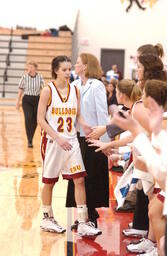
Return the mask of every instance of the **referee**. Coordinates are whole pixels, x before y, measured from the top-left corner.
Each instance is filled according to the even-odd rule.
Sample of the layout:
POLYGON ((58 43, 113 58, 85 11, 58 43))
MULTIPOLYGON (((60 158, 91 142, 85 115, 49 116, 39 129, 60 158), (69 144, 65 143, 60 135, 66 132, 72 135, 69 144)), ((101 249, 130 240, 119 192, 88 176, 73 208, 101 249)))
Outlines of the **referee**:
POLYGON ((21 79, 19 85, 19 89, 17 98, 16 103, 16 108, 18 111, 21 105, 21 98, 22 100, 22 105, 24 114, 25 122, 26 133, 28 142, 28 147, 31 148, 33 147, 32 141, 37 125, 37 111, 40 93, 40 91, 43 87, 44 85, 44 81, 41 75, 37 73, 37 63, 31 61, 31 62, 28 63, 28 68, 27 73, 24 74, 21 79))

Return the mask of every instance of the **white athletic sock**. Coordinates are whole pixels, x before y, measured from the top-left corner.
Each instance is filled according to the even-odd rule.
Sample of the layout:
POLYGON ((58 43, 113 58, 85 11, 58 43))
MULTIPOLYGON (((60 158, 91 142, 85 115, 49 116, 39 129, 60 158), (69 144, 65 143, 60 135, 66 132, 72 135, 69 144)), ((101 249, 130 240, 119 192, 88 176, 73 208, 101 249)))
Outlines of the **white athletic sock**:
POLYGON ((53 217, 53 213, 52 206, 50 205, 42 205, 42 209, 44 217, 47 218, 53 217))
POLYGON ((86 204, 84 205, 77 205, 78 220, 80 222, 78 223, 85 222, 88 220, 88 212, 86 204))

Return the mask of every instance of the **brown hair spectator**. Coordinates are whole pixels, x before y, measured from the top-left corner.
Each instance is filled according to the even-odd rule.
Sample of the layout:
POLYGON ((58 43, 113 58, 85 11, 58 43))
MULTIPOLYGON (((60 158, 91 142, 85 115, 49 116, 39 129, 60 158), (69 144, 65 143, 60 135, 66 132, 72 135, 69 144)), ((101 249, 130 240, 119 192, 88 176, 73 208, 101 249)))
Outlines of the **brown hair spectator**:
POLYGON ((164 56, 164 52, 163 47, 160 43, 156 44, 155 46, 151 44, 147 44, 140 46, 137 50, 137 51, 139 55, 144 54, 151 54, 159 56, 160 58, 164 56))
POLYGON ((114 87, 115 89, 118 83, 118 80, 117 80, 113 78, 112 78, 109 83, 111 83, 114 87))
POLYGON ((152 79, 154 80, 147 80, 145 84, 144 90, 147 97, 150 96, 155 99, 156 102, 160 105, 164 107, 165 107, 167 100, 167 82, 161 81, 162 80, 158 80, 152 79))
POLYGON ((166 80, 166 72, 162 69, 164 69, 164 66, 162 61, 157 55, 147 54, 143 54, 138 57, 139 62, 144 66, 144 80, 150 79, 165 80, 166 80))

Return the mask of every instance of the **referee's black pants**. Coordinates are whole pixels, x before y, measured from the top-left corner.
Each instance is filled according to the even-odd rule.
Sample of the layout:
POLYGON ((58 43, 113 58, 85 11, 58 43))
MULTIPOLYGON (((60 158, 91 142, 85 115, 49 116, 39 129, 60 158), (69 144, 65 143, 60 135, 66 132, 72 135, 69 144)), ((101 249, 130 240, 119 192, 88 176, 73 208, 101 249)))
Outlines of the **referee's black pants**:
POLYGON ((39 98, 39 96, 34 96, 24 95, 23 97, 22 104, 25 120, 25 125, 27 138, 29 143, 32 143, 33 136, 34 136, 37 125, 37 113, 39 98))

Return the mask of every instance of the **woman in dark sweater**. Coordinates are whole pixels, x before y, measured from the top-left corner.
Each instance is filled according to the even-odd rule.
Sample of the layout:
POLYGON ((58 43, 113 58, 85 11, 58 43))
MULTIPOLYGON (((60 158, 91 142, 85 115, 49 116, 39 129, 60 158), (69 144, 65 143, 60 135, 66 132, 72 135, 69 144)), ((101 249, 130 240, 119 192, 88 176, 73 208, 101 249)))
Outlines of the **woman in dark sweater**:
POLYGON ((117 80, 113 79, 111 79, 106 88, 107 92, 107 100, 108 108, 110 107, 108 106, 114 105, 112 104, 117 105, 118 103, 116 97, 116 90, 117 80))

